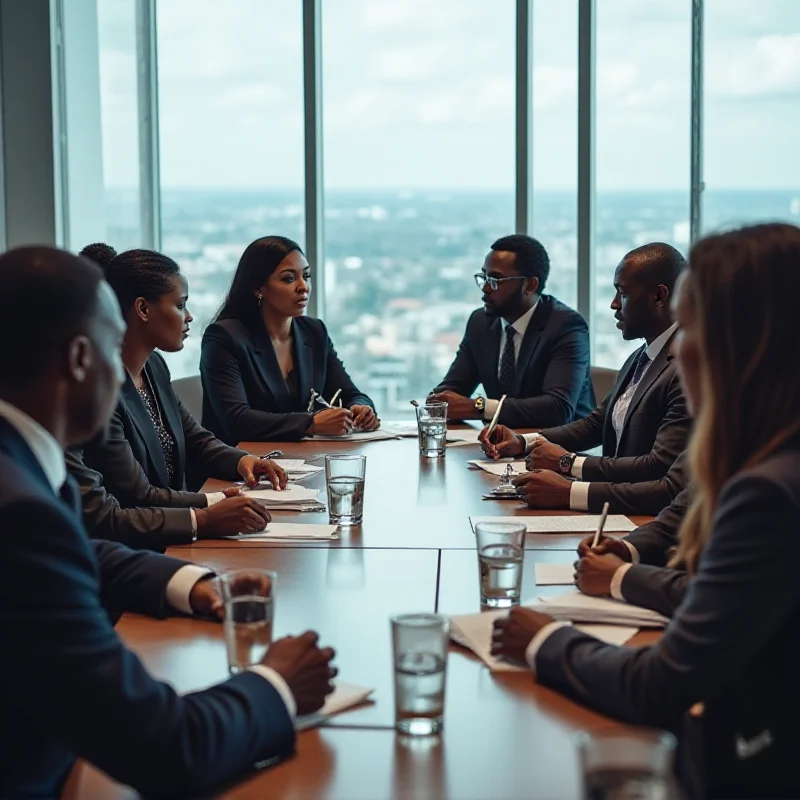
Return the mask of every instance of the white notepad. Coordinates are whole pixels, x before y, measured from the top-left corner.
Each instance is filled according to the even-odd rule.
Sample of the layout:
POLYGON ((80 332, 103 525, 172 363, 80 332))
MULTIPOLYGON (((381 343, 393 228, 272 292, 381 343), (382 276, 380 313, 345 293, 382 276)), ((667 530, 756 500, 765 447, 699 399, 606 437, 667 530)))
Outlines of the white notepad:
POLYGON ((299 731, 319 726, 332 716, 343 712, 366 702, 374 690, 369 688, 346 683, 339 681, 334 681, 334 691, 326 700, 322 708, 317 712, 297 717, 295 721, 295 729, 299 731))
POLYGON ((595 597, 584 594, 577 589, 556 596, 536 598, 535 604, 526 604, 557 619, 578 622, 625 625, 661 628, 668 623, 669 619, 652 610, 609 598, 595 597))
POLYGON ((262 502, 269 507, 278 508, 285 505, 294 505, 312 502, 319 502, 319 490, 305 487, 295 484, 288 484, 284 490, 278 490, 262 484, 256 489, 244 489, 246 495, 262 502))
POLYGON ((573 564, 534 563, 535 581, 537 586, 556 585, 574 585, 574 578, 575 568, 573 564))
POLYGON ((241 534, 225 538, 235 540, 253 542, 264 542, 289 539, 294 540, 329 540, 338 538, 338 526, 328 524, 312 524, 286 523, 270 521, 264 531, 251 534, 241 534))
POLYGON ((509 464, 515 474, 522 474, 528 471, 524 460, 509 460, 497 461, 475 460, 471 460, 467 463, 490 474, 497 476, 506 475, 509 464))
MULTIPOLYGON (((528 667, 510 663, 491 654, 491 643, 494 620, 507 615, 508 610, 499 610, 467 615, 452 616, 450 637, 453 641, 471 650, 487 665, 492 672, 509 672, 528 671, 528 667)), ((629 626, 601 625, 577 625, 576 628, 609 644, 622 645, 638 632, 638 628, 629 626)))
POLYGON ((350 442, 361 442, 399 439, 400 437, 394 433, 381 429, 374 431, 357 431, 349 434, 338 436, 315 435, 312 437, 306 437, 305 440, 318 441, 350 442))
POLYGON ((472 444, 477 444, 480 430, 472 428, 454 430, 448 429, 446 436, 446 441, 448 445, 453 446, 472 444))
MULTIPOLYGON (((599 515, 559 516, 541 516, 521 515, 506 517, 471 516, 470 521, 473 528, 478 522, 526 523, 527 533, 592 533, 596 531, 599 520, 599 515)), ((604 530, 606 532, 625 533, 635 530, 637 526, 629 519, 622 515, 608 515, 604 530)))

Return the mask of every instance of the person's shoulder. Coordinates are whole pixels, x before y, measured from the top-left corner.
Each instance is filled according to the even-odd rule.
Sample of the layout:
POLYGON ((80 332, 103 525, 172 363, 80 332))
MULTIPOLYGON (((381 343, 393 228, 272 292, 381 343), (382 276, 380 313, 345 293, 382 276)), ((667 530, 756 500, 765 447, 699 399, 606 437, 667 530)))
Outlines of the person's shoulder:
POLYGON ((222 342, 231 342, 242 346, 246 346, 252 343, 253 336, 251 330, 243 321, 233 318, 225 318, 213 322, 206 327, 203 336, 203 342, 211 341, 222 342))
POLYGON ((304 315, 300 317, 295 318, 294 323, 303 334, 308 338, 312 338, 323 342, 330 341, 330 336, 327 327, 321 319, 304 315))
POLYGON ((51 490, 39 481, 33 480, 30 472, 20 465, 8 454, 0 452, 0 473, 4 477, 0 484, 0 513, 8 513, 13 509, 21 507, 34 507, 43 508, 48 507, 55 511, 59 510, 61 503, 51 490))
POLYGON ((567 323, 575 325, 579 327, 588 329, 588 325, 582 314, 553 296, 545 294, 541 296, 539 303, 544 303, 548 309, 550 314, 550 320, 560 326, 567 323))
POLYGON ((467 321, 466 328, 468 332, 474 332, 479 333, 489 329, 496 319, 489 316, 483 308, 478 308, 471 313, 467 321))
POLYGON ((728 481, 721 494, 720 505, 735 498, 755 494, 769 495, 774 499, 779 498, 800 510, 800 437, 795 437, 793 441, 788 442, 757 464, 741 471, 728 481))

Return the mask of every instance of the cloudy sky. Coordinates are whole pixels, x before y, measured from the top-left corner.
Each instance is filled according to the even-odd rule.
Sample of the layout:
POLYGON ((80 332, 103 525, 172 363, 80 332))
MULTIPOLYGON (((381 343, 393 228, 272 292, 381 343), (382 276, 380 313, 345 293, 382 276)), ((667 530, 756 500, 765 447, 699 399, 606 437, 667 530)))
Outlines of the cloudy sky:
MULTIPOLYGON (((514 164, 514 0, 323 0, 324 165, 329 188, 462 187, 513 189, 514 164)), ((157 0, 162 185, 166 187, 300 187, 302 183, 302 57, 300 0, 157 0)), ((796 147, 800 125, 800 0, 706 0, 705 105, 705 177, 708 188, 800 188, 800 156, 796 147)), ((597 171, 599 189, 687 189, 689 175, 690 0, 598 0, 597 171)), ((534 179, 537 190, 574 189, 576 178, 577 70, 577 0, 534 0, 534 179)), ((137 172, 134 24, 133 0, 98 0, 105 179, 109 186, 135 185, 137 172)))

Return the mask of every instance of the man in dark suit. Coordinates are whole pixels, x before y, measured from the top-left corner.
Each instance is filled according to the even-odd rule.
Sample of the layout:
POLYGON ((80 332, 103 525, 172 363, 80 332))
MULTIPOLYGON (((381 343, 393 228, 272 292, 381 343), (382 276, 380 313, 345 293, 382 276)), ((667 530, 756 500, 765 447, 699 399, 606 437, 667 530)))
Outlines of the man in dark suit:
POLYGON ((506 425, 522 427, 552 427, 566 424, 589 413, 595 402, 589 371, 590 356, 588 326, 582 316, 551 296, 542 294, 549 274, 549 260, 546 250, 536 239, 522 235, 512 235, 496 240, 486 258, 482 272, 474 276, 483 293, 484 307, 471 315, 456 357, 443 381, 431 394, 428 402, 447 402, 450 419, 492 419, 502 394, 507 395, 498 420, 506 425), (481 383, 487 396, 470 397, 481 383))
POLYGON ((492 456, 528 454, 529 473, 515 480, 531 507, 599 512, 607 501, 613 513, 658 514, 684 487, 683 471, 672 466, 685 447, 692 426, 670 349, 677 327, 672 321, 670 301, 676 281, 686 264, 681 254, 667 243, 651 243, 627 253, 615 271, 614 284, 616 293, 611 305, 625 340, 645 339, 645 344, 627 359, 611 392, 591 414, 570 424, 519 436, 501 425, 494 431, 491 444, 482 433, 485 450, 492 456), (602 456, 588 456, 580 453, 602 445, 602 456))
POLYGON ((0 256, 0 293, 7 305, 0 319, 0 340, 23 343, 0 350, 0 626, 1 653, 0 734, 5 748, 0 771, 0 797, 57 797, 76 756, 86 758, 112 777, 149 796, 203 795, 252 769, 291 754, 294 742, 293 715, 318 709, 330 690, 332 650, 317 648, 314 633, 274 642, 263 662, 217 686, 183 696, 150 677, 137 657, 123 646, 111 626, 110 616, 129 611, 161 616, 170 611, 217 613, 220 605, 204 569, 168 557, 130 551, 118 544, 88 540, 82 526, 78 488, 66 472, 63 450, 95 436, 112 411, 123 375, 119 351, 124 329, 115 297, 94 264, 48 247, 14 249, 0 256))

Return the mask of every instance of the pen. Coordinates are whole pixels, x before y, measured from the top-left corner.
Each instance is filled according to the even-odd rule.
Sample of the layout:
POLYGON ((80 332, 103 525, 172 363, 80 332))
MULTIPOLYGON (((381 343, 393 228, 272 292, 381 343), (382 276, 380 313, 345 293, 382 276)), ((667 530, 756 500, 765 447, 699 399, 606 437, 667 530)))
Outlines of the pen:
POLYGON ((488 428, 487 433, 487 441, 492 434, 493 434, 498 422, 499 416, 504 402, 506 398, 506 394, 503 394, 499 401, 498 405, 493 416, 488 428))
POLYGON ((283 456, 283 451, 279 450, 273 450, 264 455, 258 457, 261 459, 268 459, 283 456))
POLYGON ((419 403, 414 399, 413 398, 410 402, 412 406, 416 407, 414 408, 419 408, 419 403))
POLYGON ((341 393, 341 389, 338 389, 335 393, 331 399, 329 403, 330 407, 334 407, 336 402, 336 401, 341 393))
POLYGON ((607 519, 609 508, 608 502, 605 502, 603 508, 592 543, 592 548, 597 547, 607 519))

